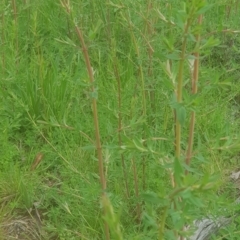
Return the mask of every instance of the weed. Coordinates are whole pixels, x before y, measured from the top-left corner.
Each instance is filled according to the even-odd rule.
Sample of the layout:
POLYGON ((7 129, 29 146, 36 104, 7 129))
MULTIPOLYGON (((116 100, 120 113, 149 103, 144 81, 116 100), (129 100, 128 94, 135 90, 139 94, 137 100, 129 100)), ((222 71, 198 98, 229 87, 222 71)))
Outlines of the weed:
MULTIPOLYGON (((12 229, 2 226, 15 226, 22 220, 23 225, 38 229, 39 239, 175 239, 189 236, 192 230, 186 230, 186 226, 207 215, 220 216, 226 208, 233 216, 237 210, 231 207, 234 195, 226 180, 229 172, 237 166, 239 143, 239 110, 238 55, 239 35, 237 15, 239 11, 237 1, 175 1, 93 1, 81 2, 73 0, 17 1, 0 3, 1 54, 0 141, 0 198, 0 230, 3 236, 12 229)), ((233 223, 229 228, 223 230, 221 234, 233 238, 237 236, 237 224, 233 223)), ((28 238, 31 232, 24 232, 28 238)))

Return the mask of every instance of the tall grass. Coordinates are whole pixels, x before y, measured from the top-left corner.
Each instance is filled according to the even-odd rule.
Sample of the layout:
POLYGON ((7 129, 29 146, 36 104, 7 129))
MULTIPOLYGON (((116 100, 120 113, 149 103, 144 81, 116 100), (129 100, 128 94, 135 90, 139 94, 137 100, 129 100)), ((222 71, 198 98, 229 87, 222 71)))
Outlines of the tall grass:
MULTIPOLYGON (((4 10, 1 14, 2 43, 1 52, 1 117, 0 124, 2 133, 0 139, 5 143, 0 146, 4 162, 0 168, 8 175, 13 165, 22 171, 24 178, 38 178, 37 187, 30 185, 30 199, 22 197, 20 203, 15 197, 3 204, 11 216, 12 210, 18 215, 18 207, 10 208, 15 203, 28 211, 34 202, 40 202, 39 211, 43 212, 43 223, 46 230, 46 240, 52 236, 64 239, 178 239, 191 234, 183 229, 188 225, 205 214, 218 215, 218 209, 229 207, 218 197, 220 181, 218 176, 225 176, 225 169, 234 167, 234 162, 226 163, 225 159, 234 158, 239 144, 237 120, 231 116, 231 102, 238 93, 237 72, 237 59, 231 59, 231 64, 217 61, 224 57, 224 41, 236 33, 237 22, 229 3, 222 1, 207 2, 203 0, 199 1, 108 1, 25 1, 19 2, 12 0, 10 6, 5 0, 1 5, 4 10), (30 174, 35 155, 40 152, 45 155, 30 174), (206 208, 212 201, 217 207, 211 209, 206 208)), ((23 185, 16 196, 26 194, 23 185)), ((6 189, 0 188, 0 195, 7 193, 6 189)))

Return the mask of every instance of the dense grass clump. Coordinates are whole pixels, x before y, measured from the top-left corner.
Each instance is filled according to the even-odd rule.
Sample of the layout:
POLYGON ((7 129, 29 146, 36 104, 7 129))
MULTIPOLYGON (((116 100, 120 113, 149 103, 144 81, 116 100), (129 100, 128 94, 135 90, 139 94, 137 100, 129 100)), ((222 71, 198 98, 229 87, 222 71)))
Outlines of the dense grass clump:
MULTIPOLYGON (((235 199, 235 194, 227 177, 237 166, 239 143, 238 129, 239 101, 239 56, 238 1, 208 1, 203 0, 183 1, 128 1, 79 1, 71 0, 17 1, 13 0, 0 3, 1 14, 0 23, 1 34, 0 61, 1 96, 0 115, 0 173, 0 239, 9 239, 13 236, 19 239, 143 239, 176 239, 191 235, 192 229, 185 230, 185 226, 192 224, 194 220, 208 216, 235 215, 237 210, 231 206, 235 199)), ((234 223, 221 233, 233 240, 238 236, 237 228, 234 223)))

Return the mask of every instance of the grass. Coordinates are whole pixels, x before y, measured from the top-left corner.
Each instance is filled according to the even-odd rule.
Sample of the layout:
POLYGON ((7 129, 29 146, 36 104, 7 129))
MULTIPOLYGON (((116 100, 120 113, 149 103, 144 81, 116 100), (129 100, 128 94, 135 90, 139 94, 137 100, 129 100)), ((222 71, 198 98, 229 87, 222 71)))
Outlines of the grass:
MULTIPOLYGON (((0 169, 0 226, 2 239, 9 239, 10 226, 16 226, 19 219, 39 234, 33 237, 39 239, 175 239, 191 233, 183 230, 186 225, 207 215, 221 215, 225 208, 232 214, 236 214, 231 205, 234 200, 234 191, 229 187, 228 176, 232 170, 237 169, 239 142, 238 102, 239 98, 238 67, 239 56, 238 9, 237 1, 214 1, 210 3, 203 1, 114 1, 90 1, 86 2, 72 1, 13 1, 9 4, 6 0, 1 2, 1 60, 0 150, 1 154, 0 169), (198 89, 191 90, 192 81, 197 82, 198 89), (193 70, 188 65, 195 61, 193 70), (196 22, 202 17, 202 22, 196 22), (190 122, 194 128, 189 128, 190 122)), ((233 224, 222 234, 234 240, 238 235, 237 226, 233 224)), ((18 239, 32 238, 29 231, 22 232, 18 239)))

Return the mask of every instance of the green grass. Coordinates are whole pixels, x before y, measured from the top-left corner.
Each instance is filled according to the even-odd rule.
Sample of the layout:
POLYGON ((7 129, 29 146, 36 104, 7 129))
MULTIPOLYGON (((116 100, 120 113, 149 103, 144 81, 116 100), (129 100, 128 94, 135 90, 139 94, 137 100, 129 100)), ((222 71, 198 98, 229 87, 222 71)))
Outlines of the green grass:
MULTIPOLYGON (((34 213, 39 213, 41 220, 42 239, 105 239, 104 223, 109 226, 111 239, 176 239, 177 235, 188 234, 182 232, 183 226, 206 215, 221 215, 223 208, 234 214, 231 204, 235 200, 228 197, 235 195, 227 183, 229 173, 237 167, 239 143, 239 69, 239 49, 238 20, 239 10, 236 1, 211 1, 211 8, 207 11, 197 12, 198 1, 128 1, 70 1, 70 13, 65 1, 14 1, 4 1, 0 4, 1 14, 0 27, 1 31, 0 64, 1 93, 0 106, 0 224, 2 239, 8 239, 2 226, 11 219, 21 216, 30 216, 35 222, 34 213), (93 113, 94 109, 92 102, 95 98, 97 103, 99 130, 101 139, 104 173, 107 183, 106 195, 102 197, 93 113), (197 95, 192 96, 190 70, 185 57, 197 49, 200 54, 200 65, 197 95), (195 132, 193 142, 193 155, 189 166, 185 165, 186 152, 188 148, 189 124, 192 110, 196 113, 195 132), (82 31, 94 76, 94 84, 90 83, 82 46, 77 35, 75 26, 82 31), (183 34, 185 21, 189 18, 188 7, 195 6, 190 29, 187 35, 183 34), (181 76, 179 66, 184 36, 187 41, 181 76), (176 99, 179 76, 183 78, 182 101, 176 99), (175 123, 181 126, 181 138, 178 143, 175 138, 175 123), (41 152, 44 157, 32 171, 34 159, 41 152), (194 37, 198 32, 202 38, 200 45, 195 48, 194 37), (200 12, 203 16, 202 26, 196 23, 200 12), (175 142, 180 149, 179 156, 175 151, 175 142), (178 115, 175 122, 173 111, 178 115), (232 7, 229 13, 228 3, 232 7), (184 174, 187 169, 191 174, 184 174), (173 179, 177 186, 172 186, 173 179)), ((238 236, 237 226, 233 225, 223 233, 234 239, 238 236)))

